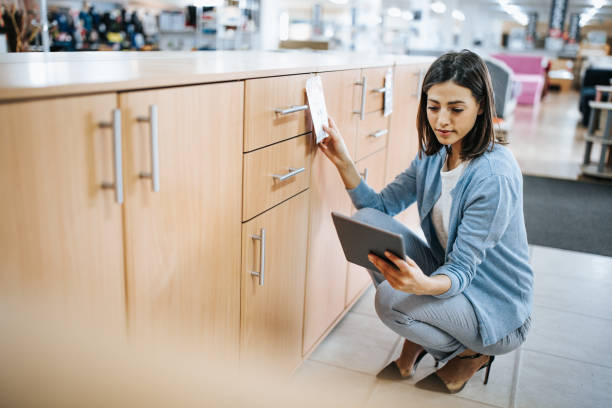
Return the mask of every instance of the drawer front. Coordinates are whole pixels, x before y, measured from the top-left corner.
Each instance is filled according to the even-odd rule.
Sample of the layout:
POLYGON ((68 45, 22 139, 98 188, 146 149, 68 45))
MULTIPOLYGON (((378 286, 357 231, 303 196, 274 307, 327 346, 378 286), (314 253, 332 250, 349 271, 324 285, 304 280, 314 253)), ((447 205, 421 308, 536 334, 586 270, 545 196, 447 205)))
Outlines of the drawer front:
POLYGON ((309 154, 312 134, 310 133, 244 155, 243 174, 243 221, 248 220, 288 198, 308 188, 310 175, 309 154))
POLYGON ((244 132, 244 151, 246 152, 284 140, 311 131, 312 127, 308 110, 303 108, 307 103, 305 88, 306 81, 311 75, 300 75, 255 79, 245 81, 245 109, 244 132), (300 111, 297 107, 302 107, 300 111))
POLYGON ((359 160, 368 155, 384 148, 387 144, 389 124, 389 117, 385 117, 381 111, 368 114, 365 116, 365 120, 359 123, 359 129, 357 141, 356 155, 355 159, 359 160))
POLYGON ((384 93, 377 91, 385 87, 385 75, 390 67, 384 67, 382 68, 372 68, 363 70, 363 75, 366 77, 367 83, 365 111, 368 113, 382 110, 384 107, 384 93))

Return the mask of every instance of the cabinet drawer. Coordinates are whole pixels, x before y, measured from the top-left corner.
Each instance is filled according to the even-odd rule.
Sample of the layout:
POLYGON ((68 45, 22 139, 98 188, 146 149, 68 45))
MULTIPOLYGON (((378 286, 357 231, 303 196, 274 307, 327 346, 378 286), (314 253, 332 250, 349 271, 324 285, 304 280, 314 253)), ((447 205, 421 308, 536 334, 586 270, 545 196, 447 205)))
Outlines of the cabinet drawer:
POLYGON ((243 221, 250 219, 258 214, 307 188, 310 176, 309 154, 311 133, 309 133, 244 155, 243 174, 243 221))
POLYGON ((384 67, 382 68, 372 68, 363 70, 363 74, 366 78, 367 82, 366 99, 365 111, 368 113, 382 110, 384 106, 384 93, 376 91, 385 87, 385 75, 390 67, 384 67))
POLYGON ((357 140, 356 156, 355 159, 359 160, 364 157, 385 147, 387 143, 388 133, 388 126, 389 122, 388 117, 384 117, 383 112, 381 111, 366 114, 365 120, 359 123, 359 130, 357 140))
POLYGON ((312 127, 309 113, 304 107, 307 103, 305 88, 306 81, 311 74, 246 80, 245 92, 244 152, 246 152, 284 140, 311 131, 312 127), (292 113, 292 106, 294 109, 303 108, 292 113))

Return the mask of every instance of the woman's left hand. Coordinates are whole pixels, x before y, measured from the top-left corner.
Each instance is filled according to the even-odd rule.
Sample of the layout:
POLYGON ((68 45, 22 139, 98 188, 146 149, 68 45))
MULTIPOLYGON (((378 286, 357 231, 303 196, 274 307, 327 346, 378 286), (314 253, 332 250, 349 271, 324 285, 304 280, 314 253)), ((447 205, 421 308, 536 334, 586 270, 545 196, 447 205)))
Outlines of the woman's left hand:
POLYGON ((385 250, 385 256, 396 265, 397 269, 384 260, 373 254, 369 254, 368 258, 384 276, 392 287, 397 290, 403 291, 409 293, 420 295, 430 294, 429 277, 423 273, 419 266, 414 261, 408 257, 404 260, 385 250))

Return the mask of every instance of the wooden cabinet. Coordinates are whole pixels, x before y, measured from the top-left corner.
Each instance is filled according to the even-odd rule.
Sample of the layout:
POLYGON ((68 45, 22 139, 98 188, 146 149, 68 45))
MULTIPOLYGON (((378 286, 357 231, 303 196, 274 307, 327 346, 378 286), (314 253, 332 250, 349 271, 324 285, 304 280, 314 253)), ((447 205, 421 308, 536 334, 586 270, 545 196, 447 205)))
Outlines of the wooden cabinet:
POLYGON ((237 355, 239 338, 241 202, 243 82, 171 88, 120 94, 120 103, 124 116, 124 128, 126 275, 130 334, 139 340, 180 342, 201 351, 209 348, 218 353, 237 355), (159 191, 154 191, 151 180, 140 175, 152 171, 152 144, 151 131, 155 124, 138 118, 148 118, 152 104, 158 108, 159 191))
POLYGON ((384 96, 384 92, 382 92, 385 86, 385 76, 390 67, 383 67, 379 68, 370 68, 362 70, 362 75, 366 77, 366 93, 365 112, 368 113, 379 111, 383 109, 384 96))
POLYGON ((382 111, 376 111, 365 115, 365 119, 359 123, 359 130, 356 145, 356 153, 353 157, 357 161, 379 150, 384 149, 387 145, 387 141, 389 129, 389 117, 385 117, 382 111))
POLYGON ((113 150, 114 136, 112 127, 101 127, 100 123, 113 121, 113 110, 118 107, 115 93, 94 96, 72 97, 0 105, 0 122, 2 126, 0 141, 0 267, 0 297, 14 297, 16 302, 25 302, 32 307, 42 306, 47 314, 53 308, 67 320, 86 321, 121 333, 125 331, 124 259, 121 205, 116 202, 113 191, 101 188, 102 183, 114 182, 113 150))
POLYGON ((286 374, 291 372, 302 362, 302 334, 305 274, 308 222, 308 190, 243 224, 242 233, 242 271, 241 336, 241 361, 250 365, 254 365, 286 374))
MULTIPOLYGON (((334 210, 348 215, 351 207, 350 200, 336 168, 319 149, 313 151, 311 168, 310 193, 310 208, 308 266, 305 301, 304 332, 304 354, 307 354, 342 313, 344 308, 347 263, 335 230, 330 213, 334 210)), ((343 71, 322 73, 321 78, 325 92, 328 114, 333 117, 350 151, 354 152, 358 115, 354 115, 356 97, 360 89, 354 84, 359 81, 360 70, 343 71)))
MULTIPOLYGON (((397 65, 394 71, 394 111, 390 121, 390 132, 389 136, 386 177, 386 183, 390 182, 408 167, 418 152, 418 137, 416 127, 416 118, 418 106, 418 97, 421 87, 421 82, 426 70, 426 66, 420 65, 397 65)), ((418 227, 420 223, 416 203, 396 217, 410 227, 418 227)))
MULTIPOLYGON (((385 164, 386 150, 381 150, 356 163, 358 170, 369 186, 378 192, 385 186, 385 164)), ((353 264, 349 264, 347 276, 346 301, 346 305, 351 304, 355 299, 371 282, 371 278, 364 268, 358 266, 353 264)))

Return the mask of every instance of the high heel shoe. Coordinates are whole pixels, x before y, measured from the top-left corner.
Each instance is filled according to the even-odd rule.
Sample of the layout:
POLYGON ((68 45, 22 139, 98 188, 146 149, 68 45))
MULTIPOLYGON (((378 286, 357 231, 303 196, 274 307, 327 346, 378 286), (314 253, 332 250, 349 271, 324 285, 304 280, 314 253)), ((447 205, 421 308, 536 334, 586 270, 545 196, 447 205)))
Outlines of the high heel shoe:
POLYGON ((416 384, 416 387, 433 391, 439 391, 453 394, 461 391, 476 372, 486 368, 484 384, 488 383, 490 371, 495 356, 485 356, 477 352, 476 354, 464 356, 458 356, 453 359, 441 369, 433 373, 416 384), (487 360, 480 363, 466 361, 469 360, 482 359, 482 357, 487 357, 487 360))
POLYGON ((412 377, 416 371, 417 366, 421 360, 427 353, 425 350, 421 350, 417 356, 408 375, 402 375, 396 361, 392 361, 376 375, 377 378, 386 380, 395 381, 407 379, 412 377))

